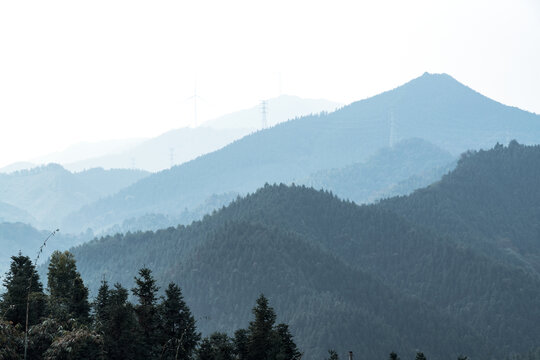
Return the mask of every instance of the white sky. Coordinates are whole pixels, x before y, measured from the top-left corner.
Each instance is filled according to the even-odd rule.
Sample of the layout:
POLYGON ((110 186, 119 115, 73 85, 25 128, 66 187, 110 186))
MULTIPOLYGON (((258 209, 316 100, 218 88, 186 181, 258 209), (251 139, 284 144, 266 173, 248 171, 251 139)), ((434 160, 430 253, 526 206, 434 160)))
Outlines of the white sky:
POLYGON ((535 0, 492 1, 338 1, 287 1, 227 0, 123 1, 107 0, 27 1, 0 1, 0 166, 62 149, 75 142, 154 136, 171 129, 193 124, 193 103, 185 100, 193 95, 196 82, 198 94, 205 99, 199 101, 199 121, 255 105, 262 99, 279 95, 280 77, 282 93, 309 98, 322 98, 347 103, 393 88, 427 71, 448 73, 472 88, 503 103, 540 113, 540 2, 535 0))

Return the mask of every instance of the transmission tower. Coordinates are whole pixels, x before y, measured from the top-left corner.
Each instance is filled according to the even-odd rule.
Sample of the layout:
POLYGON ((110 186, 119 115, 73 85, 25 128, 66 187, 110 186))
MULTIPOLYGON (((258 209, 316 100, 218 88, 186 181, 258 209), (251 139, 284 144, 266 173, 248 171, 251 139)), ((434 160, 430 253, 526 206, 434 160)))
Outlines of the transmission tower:
POLYGON ((197 93, 197 86, 195 83, 194 91, 194 95, 186 99, 186 101, 193 100, 194 112, 194 125, 192 126, 196 127, 198 125, 198 121, 197 104, 198 99, 202 99, 203 100, 197 93))
POLYGON ((262 129, 268 128, 267 127, 267 121, 268 105, 266 100, 262 100, 261 102, 261 106, 262 124, 262 129))

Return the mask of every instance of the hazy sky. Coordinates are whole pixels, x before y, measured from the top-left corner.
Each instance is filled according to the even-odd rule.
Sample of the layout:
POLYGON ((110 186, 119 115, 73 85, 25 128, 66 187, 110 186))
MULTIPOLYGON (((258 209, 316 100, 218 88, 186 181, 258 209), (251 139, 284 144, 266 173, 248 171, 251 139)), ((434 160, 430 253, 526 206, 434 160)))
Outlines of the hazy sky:
POLYGON ((492 1, 313 1, 222 1, 114 1, 39 0, 35 1, 0 1, 0 166, 58 150, 77 142, 121 138, 154 136, 173 128, 193 125, 193 103, 187 100, 198 86, 200 121, 257 104, 262 99, 282 93, 349 103, 397 86, 425 72, 445 72, 478 91, 503 103, 540 113, 540 6, 536 0, 492 1))

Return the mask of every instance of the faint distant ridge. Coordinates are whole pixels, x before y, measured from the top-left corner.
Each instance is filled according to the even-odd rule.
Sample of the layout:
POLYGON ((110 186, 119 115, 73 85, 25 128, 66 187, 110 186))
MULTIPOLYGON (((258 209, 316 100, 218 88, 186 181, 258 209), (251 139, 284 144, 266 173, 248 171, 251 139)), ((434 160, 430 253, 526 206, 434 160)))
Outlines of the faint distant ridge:
MULTIPOLYGON (((299 117, 322 112, 331 112, 344 105, 339 103, 323 99, 307 99, 291 95, 281 95, 278 97, 266 100, 266 109, 267 113, 268 127, 274 126, 282 122, 299 117)), ((249 129, 253 131, 261 129, 262 110, 261 106, 257 106, 248 109, 242 110, 207 121, 202 125, 218 129, 227 129, 240 128, 249 129)))
POLYGON ((314 173, 366 161, 378 151, 410 138, 420 138, 455 156, 470 149, 491 148, 496 142, 507 143, 514 138, 525 144, 536 144, 540 138, 540 116, 501 104, 478 93, 447 75, 427 73, 399 87, 373 97, 350 104, 333 112, 300 117, 248 135, 218 150, 167 170, 152 175, 110 197, 83 208, 66 219, 66 226, 107 228, 128 219, 152 213, 179 215, 187 208, 194 209, 211 195, 232 192, 243 194, 256 189, 265 183, 289 183, 301 181, 314 173))
MULTIPOLYGON (((123 168, 128 169, 140 169, 155 172, 192 160, 202 155, 219 149, 244 136, 261 129, 261 109, 259 104, 255 103, 253 107, 228 114, 206 122, 195 128, 188 127, 173 129, 153 138, 133 138, 102 141, 77 143, 63 150, 31 159, 31 162, 17 162, 0 169, 0 173, 7 173, 19 170, 32 168, 41 164, 58 163, 70 171, 81 171, 98 167, 109 169, 123 168)), ((327 111, 333 111, 342 104, 322 99, 305 99, 295 96, 284 95, 266 100, 268 127, 297 117, 327 111)))
POLYGON ((0 173, 5 173, 7 174, 21 170, 32 168, 37 166, 36 164, 29 162, 16 162, 11 164, 10 164, 0 168, 0 173))
POLYGON ((0 174, 0 202, 12 205, 2 207, 3 217, 12 221, 24 221, 40 227, 48 228, 57 226, 61 219, 69 213, 77 210, 84 205, 88 204, 101 198, 110 195, 148 175, 147 171, 119 169, 113 170, 93 169, 73 174, 58 164, 50 164, 29 169, 20 170, 7 174, 0 174))
POLYGON ((413 190, 430 184, 440 179, 444 173, 441 173, 449 164, 454 163, 454 157, 444 150, 424 140, 416 138, 411 138, 399 142, 392 147, 382 148, 366 161, 352 164, 342 168, 322 170, 299 182, 318 189, 330 190, 341 198, 352 200, 358 204, 370 202, 377 200, 389 193, 397 195, 404 195, 413 190), (410 183, 414 188, 406 187, 404 183, 414 177, 418 181, 410 183), (400 188, 395 188, 397 184, 402 184, 400 188), (441 169, 439 173, 435 171, 441 169))

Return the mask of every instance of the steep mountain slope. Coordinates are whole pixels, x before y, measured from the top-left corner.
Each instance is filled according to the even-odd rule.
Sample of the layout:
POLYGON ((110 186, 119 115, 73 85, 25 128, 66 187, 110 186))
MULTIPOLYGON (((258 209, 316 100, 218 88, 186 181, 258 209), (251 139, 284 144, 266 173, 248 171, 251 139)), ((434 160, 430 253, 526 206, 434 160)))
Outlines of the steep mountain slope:
MULTIPOLYGON (((301 183, 316 189, 327 189, 342 198, 351 200, 360 203, 372 202, 391 190, 393 186, 414 176, 420 176, 429 171, 448 165, 453 159, 449 153, 421 139, 408 139, 400 142, 393 147, 381 149, 378 153, 371 157, 366 162, 353 164, 340 169, 323 170, 312 175, 301 183)), ((418 188, 429 185, 431 182, 419 184, 418 188)))
POLYGON ((67 214, 78 209, 82 206, 98 199, 116 192, 122 188, 129 185, 146 176, 146 172, 131 170, 114 170, 106 171, 102 169, 96 169, 74 174, 55 164, 49 165, 28 170, 24 170, 8 174, 0 174, 0 201, 17 207, 24 210, 36 219, 35 224, 54 228, 58 226, 62 218, 67 214))
POLYGON ((491 151, 468 152, 462 156, 456 169, 434 185, 417 191, 409 197, 393 198, 382 202, 380 206, 398 213, 412 221, 458 239, 465 244, 489 251, 502 258, 540 273, 540 205, 540 146, 523 146, 512 140, 508 147, 497 145, 491 151))
POLYGON ((352 104, 332 113, 302 117, 247 136, 221 149, 174 168, 155 174, 114 196, 85 208, 70 217, 67 223, 82 227, 108 227, 129 218, 151 213, 177 214, 180 203, 182 208, 196 206, 210 195, 231 192, 245 193, 254 190, 266 182, 290 182, 302 180, 315 172, 331 168, 338 168, 364 161, 380 149, 387 146, 392 138, 397 140, 418 137, 426 140, 454 154, 470 149, 494 144, 508 136, 530 143, 540 138, 540 116, 506 106, 484 97, 446 75, 434 75, 426 74, 394 90, 352 104))

